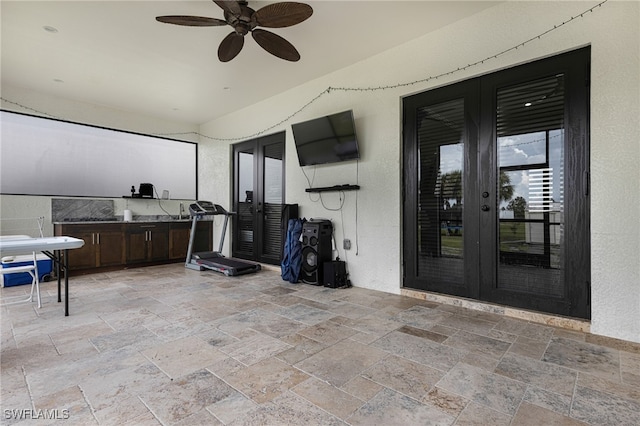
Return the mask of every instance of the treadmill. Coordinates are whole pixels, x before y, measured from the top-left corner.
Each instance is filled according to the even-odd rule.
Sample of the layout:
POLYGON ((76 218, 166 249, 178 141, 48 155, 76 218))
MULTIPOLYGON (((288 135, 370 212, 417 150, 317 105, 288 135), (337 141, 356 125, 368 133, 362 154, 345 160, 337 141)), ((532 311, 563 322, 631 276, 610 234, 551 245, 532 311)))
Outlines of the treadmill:
POLYGON ((185 267, 191 269, 201 271, 205 269, 223 273, 227 276, 234 276, 256 272, 261 270, 261 265, 256 263, 230 257, 225 257, 222 253, 228 221, 233 212, 229 212, 219 205, 206 201, 197 201, 190 205, 189 209, 192 220, 188 249, 185 267), (218 215, 225 215, 218 251, 197 252, 194 254, 193 249, 197 225, 197 221, 206 216, 215 216, 218 215))

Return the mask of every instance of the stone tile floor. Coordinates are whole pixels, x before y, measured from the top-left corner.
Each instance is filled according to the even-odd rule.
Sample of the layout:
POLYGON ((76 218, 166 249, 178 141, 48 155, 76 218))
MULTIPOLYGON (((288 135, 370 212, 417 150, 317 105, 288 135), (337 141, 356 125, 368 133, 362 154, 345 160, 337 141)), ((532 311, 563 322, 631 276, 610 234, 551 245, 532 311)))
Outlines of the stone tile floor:
MULTIPOLYGON (((1 424, 130 425, 514 425, 586 424, 597 425, 640 425, 640 345, 547 326, 487 313, 358 288, 334 289, 283 282, 277 271, 264 270, 257 274, 238 277, 188 270, 179 264, 71 277, 70 317, 63 317, 62 306, 56 302, 56 283, 43 283, 43 308, 19 304, 1 309, 1 424)), ((28 286, 2 289, 3 298, 26 290, 28 286)))

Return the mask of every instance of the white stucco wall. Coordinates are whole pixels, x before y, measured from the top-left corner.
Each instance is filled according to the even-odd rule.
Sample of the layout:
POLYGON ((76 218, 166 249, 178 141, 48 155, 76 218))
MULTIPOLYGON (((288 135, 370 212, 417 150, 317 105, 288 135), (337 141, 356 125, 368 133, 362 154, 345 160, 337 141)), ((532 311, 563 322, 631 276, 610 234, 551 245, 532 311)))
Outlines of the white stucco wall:
MULTIPOLYGON (((592 47, 591 114, 591 167, 592 333, 640 342, 640 170, 640 2, 610 1, 603 6, 535 41, 499 57, 442 78, 395 89, 351 92, 333 91, 324 94, 293 118, 268 132, 286 131, 286 202, 300 204, 303 217, 330 218, 335 223, 340 258, 347 259, 353 285, 398 294, 401 287, 401 97, 587 45, 592 47), (360 192, 346 192, 342 213, 325 209, 316 195, 306 194, 307 181, 298 164, 290 124, 347 109, 354 109, 362 159, 358 162, 315 167, 314 187, 346 183, 362 185, 360 192), (354 248, 346 253, 340 248, 343 237, 351 239, 354 248)), ((202 125, 199 130, 204 135, 199 144, 199 198, 231 205, 231 142, 209 138, 246 138, 274 125, 298 110, 329 87, 374 87, 414 81, 456 70, 501 52, 540 34, 596 5, 597 1, 537 2, 514 1, 504 3, 387 52, 311 82, 240 111, 202 125)), ((39 95, 14 88, 2 87, 3 97, 69 120, 146 133, 188 132, 197 130, 192 126, 39 95)), ((30 206, 50 207, 50 200, 39 197, 0 196, 2 216, 30 206)), ((325 193, 322 198, 325 206, 336 209, 340 203, 338 193, 325 193)), ((17 106, 2 102, 3 109, 22 111, 17 106)), ((304 169, 312 177, 313 167, 304 169)))
MULTIPOLYGON (((339 256, 347 260, 353 285, 399 294, 401 286, 401 100, 403 96, 588 45, 592 48, 591 117, 592 311, 592 333, 640 342, 640 236, 638 227, 640 214, 639 168, 640 160, 640 64, 640 8, 637 2, 608 1, 605 5, 518 49, 446 77, 397 89, 347 92, 335 91, 324 94, 292 119, 269 132, 287 131, 286 202, 300 204, 302 216, 329 218, 334 222, 338 244, 346 237, 352 240, 355 248, 345 253, 340 247, 339 256), (346 192, 342 213, 325 209, 317 196, 306 193, 307 181, 298 164, 290 124, 339 111, 354 109, 362 159, 357 167, 355 162, 315 167, 314 187, 357 182, 363 187, 359 192, 346 192)), ((280 122, 329 87, 374 87, 414 81, 456 70, 501 52, 540 34, 583 12, 598 2, 508 2, 389 51, 245 109, 205 124, 200 128, 203 134, 216 138, 244 138, 280 122)), ((208 180, 216 184, 201 186, 201 197, 230 202, 230 149, 226 141, 202 140, 200 182, 208 180)), ((322 198, 327 207, 336 208, 340 202, 338 193, 325 193, 322 198)), ((308 176, 314 175, 314 167, 305 167, 308 176)))

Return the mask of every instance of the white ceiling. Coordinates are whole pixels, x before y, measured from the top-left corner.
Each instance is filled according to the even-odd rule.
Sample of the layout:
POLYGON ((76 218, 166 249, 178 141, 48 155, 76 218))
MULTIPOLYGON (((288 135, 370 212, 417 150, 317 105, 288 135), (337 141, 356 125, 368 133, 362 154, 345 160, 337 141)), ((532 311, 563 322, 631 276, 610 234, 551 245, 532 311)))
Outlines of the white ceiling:
MULTIPOLYGON (((229 63, 220 63, 217 58, 218 43, 231 31, 231 27, 185 27, 158 23, 154 17, 161 15, 193 15, 223 18, 223 10, 210 0, 136 1, 2 1, 0 5, 1 21, 1 84, 162 118, 193 123, 204 123, 364 59, 476 13, 497 3, 480 1, 305 1, 315 9, 310 19, 293 27, 270 30, 289 40, 301 54, 300 62, 288 62, 267 53, 248 35, 242 52, 229 63), (56 27, 57 33, 46 32, 44 26, 56 27)), ((272 2, 250 1, 249 6, 256 10, 272 2)))

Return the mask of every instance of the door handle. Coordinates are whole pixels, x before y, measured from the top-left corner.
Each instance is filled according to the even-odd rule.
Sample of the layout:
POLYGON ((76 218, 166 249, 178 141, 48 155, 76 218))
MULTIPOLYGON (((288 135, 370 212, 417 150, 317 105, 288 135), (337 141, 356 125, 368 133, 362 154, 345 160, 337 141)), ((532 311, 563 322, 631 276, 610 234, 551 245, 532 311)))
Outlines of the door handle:
POLYGON ((485 204, 481 206, 481 210, 486 212, 490 210, 490 207, 487 205, 485 204))

